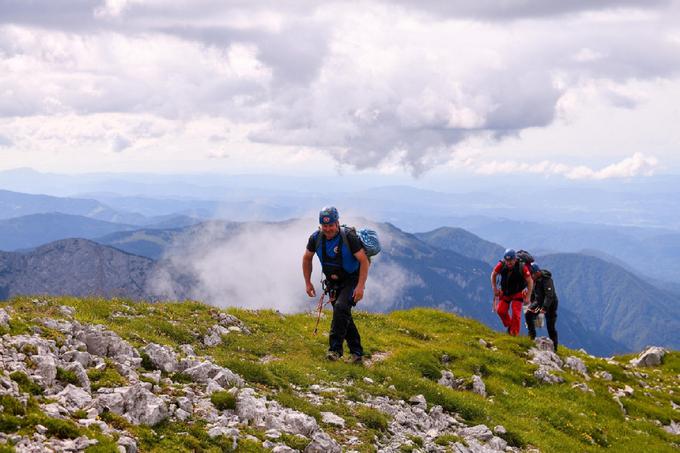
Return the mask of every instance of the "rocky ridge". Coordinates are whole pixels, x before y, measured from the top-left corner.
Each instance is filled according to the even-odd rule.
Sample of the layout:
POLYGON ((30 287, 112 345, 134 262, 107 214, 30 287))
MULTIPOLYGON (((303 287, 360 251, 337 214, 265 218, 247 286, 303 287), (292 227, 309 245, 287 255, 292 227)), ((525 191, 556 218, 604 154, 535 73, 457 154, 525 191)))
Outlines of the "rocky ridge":
MULTIPOLYGON (((299 451, 282 442, 283 434, 294 436, 305 445, 304 452, 342 452, 342 446, 322 428, 314 417, 286 407, 266 397, 231 370, 215 363, 210 356, 197 356, 190 345, 183 345, 177 351, 168 346, 151 343, 137 349, 104 326, 81 323, 73 319, 74 308, 62 305, 59 309, 66 319, 38 318, 32 334, 0 336, 0 397, 19 405, 17 413, 22 414, 36 401, 47 420, 74 420, 78 427, 89 428, 96 427, 115 444, 121 453, 136 453, 138 440, 109 414, 114 414, 130 424, 154 426, 167 420, 182 421, 201 421, 209 437, 225 436, 234 450, 244 440, 260 444, 263 448, 278 452, 299 451), (111 372, 122 385, 94 386, 91 377, 111 372), (234 403, 232 408, 220 408, 211 397, 218 393, 232 395, 234 403), (248 427, 264 432, 263 441, 249 433, 248 427), (64 335, 58 341, 52 339, 54 330, 64 335)), ((451 435, 450 447, 459 452, 485 452, 518 451, 497 435, 505 431, 498 425, 493 432, 485 425, 467 426, 458 414, 445 412, 440 405, 429 406, 423 395, 414 395, 408 402, 387 397, 367 397, 363 403, 345 399, 345 389, 352 387, 351 380, 339 383, 315 384, 306 389, 293 386, 298 395, 318 406, 326 399, 343 399, 350 406, 360 406, 388 415, 390 420, 383 436, 374 439, 377 451, 400 452, 404 445, 414 445, 418 438, 422 451, 445 452, 448 445, 434 442, 442 436, 451 435)), ((23 452, 82 451, 101 442, 96 437, 73 434, 74 438, 60 438, 42 424, 34 424, 32 434, 19 434, 6 429, 0 435, 0 442, 23 452)), ((219 312, 203 341, 208 346, 221 341, 221 335, 236 331, 247 334, 249 329, 234 316, 219 312)), ((345 430, 344 418, 330 412, 323 412, 323 425, 345 430)), ((0 310, 0 325, 8 327, 12 319, 11 308, 0 310)), ((362 443, 358 438, 350 436, 347 451, 362 443)))
POLYGON ((677 448, 680 404, 677 395, 678 353, 651 346, 639 355, 604 359, 564 348, 556 355, 549 339, 541 337, 534 340, 490 334, 473 322, 426 310, 390 316, 358 314, 362 323, 379 325, 379 336, 369 337, 372 350, 364 366, 321 361, 324 339, 304 334, 313 328, 313 317, 305 314, 285 316, 273 311, 230 310, 233 315, 199 303, 147 304, 122 300, 22 299, 0 308, 0 451, 166 451, 169 446, 178 450, 348 452, 459 452, 540 451, 532 443, 541 435, 529 434, 518 413, 530 424, 566 422, 565 431, 582 436, 583 452, 610 446, 620 446, 616 423, 642 427, 664 441, 654 451, 677 448), (589 413, 591 406, 606 413, 608 419, 589 413), (642 399, 650 401, 650 410, 641 415, 642 399), (526 412, 527 395, 535 397, 534 405, 526 412), (519 409, 507 405, 518 399, 523 402, 519 409), (577 418, 597 420, 586 425, 577 418))

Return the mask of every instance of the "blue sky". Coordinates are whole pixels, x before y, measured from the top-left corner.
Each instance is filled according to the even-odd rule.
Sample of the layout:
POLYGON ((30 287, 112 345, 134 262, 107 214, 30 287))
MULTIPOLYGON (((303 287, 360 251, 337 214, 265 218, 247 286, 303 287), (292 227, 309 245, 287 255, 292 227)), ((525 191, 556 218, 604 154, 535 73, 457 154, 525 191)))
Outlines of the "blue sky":
POLYGON ((493 175, 522 174, 588 180, 680 172, 680 3, 676 1, 553 1, 537 0, 457 2, 428 1, 282 2, 179 0, 38 1, 0 0, 0 170, 25 166, 53 172, 128 171, 311 174, 377 174, 426 178, 430 175, 493 175))

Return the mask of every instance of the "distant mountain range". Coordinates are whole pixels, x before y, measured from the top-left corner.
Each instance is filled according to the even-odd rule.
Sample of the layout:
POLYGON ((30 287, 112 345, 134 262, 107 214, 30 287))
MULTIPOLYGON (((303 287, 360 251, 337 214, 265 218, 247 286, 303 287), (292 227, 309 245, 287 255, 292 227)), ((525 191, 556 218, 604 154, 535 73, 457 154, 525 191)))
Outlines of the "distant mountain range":
POLYGON ((565 306, 579 315, 582 322, 587 329, 596 331, 626 345, 633 350, 654 344, 660 344, 676 349, 680 349, 680 307, 678 296, 659 289, 648 283, 645 279, 618 266, 594 257, 577 254, 554 254, 540 257, 542 267, 552 270, 560 301, 560 306, 565 306))
POLYGON ((0 219, 7 219, 34 214, 56 213, 77 215, 108 222, 132 224, 140 225, 145 223, 145 217, 139 214, 117 211, 93 199, 68 198, 29 194, 0 190, 0 219))
MULTIPOLYGON (((180 299, 201 295, 197 276, 181 259, 179 265, 162 259, 164 251, 175 242, 184 241, 190 244, 193 237, 200 237, 205 226, 197 225, 173 230, 141 230, 115 233, 106 237, 116 248, 82 240, 64 240, 45 245, 25 254, 5 253, 1 254, 0 287, 4 298, 19 294, 32 294, 43 293, 85 295, 100 294, 107 296, 115 295, 145 299, 167 298, 167 294, 150 285, 153 276, 160 272, 166 273, 173 285, 171 294, 180 299), (147 254, 155 259, 133 255, 129 251, 147 254)), ((407 271, 411 281, 416 283, 406 287, 399 297, 364 307, 374 311, 389 311, 420 306, 431 306, 481 320, 493 328, 500 328, 500 322, 490 309, 491 301, 488 278, 491 270, 490 264, 458 253, 429 245, 414 235, 406 233, 389 224, 380 224, 381 236, 388 239, 385 248, 375 263, 372 275, 376 278, 385 278, 384 271, 396 266, 407 271)), ((642 327, 651 325, 642 317, 631 324, 640 330, 634 341, 623 338, 613 339, 611 330, 601 328, 595 323, 584 321, 580 306, 572 305, 569 285, 560 280, 558 284, 561 298, 559 325, 562 341, 573 347, 582 347, 593 353, 606 355, 616 352, 631 350, 631 345, 646 339, 652 343, 659 333, 642 327)), ((213 232, 219 224, 226 238, 248 224, 212 222, 210 228, 213 232)), ((469 251, 475 236, 457 231, 453 235, 462 239, 469 251)), ((558 275, 562 276, 561 265, 547 260, 558 275)), ((479 251, 488 247, 488 243, 480 239, 479 251)), ((672 343, 671 333, 662 337, 672 343)), ((616 322, 630 322, 629 319, 615 319, 616 322)), ((441 237, 444 232, 440 230, 433 238, 441 237)), ((620 299, 619 304, 629 303, 620 299)))
POLYGON ((680 267, 676 265, 677 259, 680 255, 680 232, 656 228, 625 227, 610 225, 596 225, 572 223, 548 223, 524 222, 507 219, 503 220, 491 219, 461 219, 459 226, 490 241, 506 245, 509 247, 558 252, 580 252, 585 250, 587 254, 595 254, 595 250, 599 251, 598 256, 619 260, 643 275, 653 276, 657 279, 680 283, 680 267), (653 272, 650 263, 654 263, 653 272))
POLYGON ((27 254, 0 252, 0 299, 6 299, 16 295, 57 295, 123 297, 142 299, 149 298, 146 289, 147 278, 153 270, 154 260, 134 255, 84 239, 65 239, 36 248, 27 254))
POLYGON ((6 250, 11 251, 36 247, 46 243, 65 238, 85 238, 89 239, 119 231, 137 230, 138 226, 128 225, 100 220, 82 216, 58 213, 50 213, 48 214, 34 214, 8 219, 0 220, 0 250, 6 250))
MULTIPOLYGON (((390 224, 380 224, 380 232, 391 239, 375 263, 373 276, 382 277, 385 285, 395 276, 385 273, 387 269, 406 269, 409 283, 397 297, 382 299, 368 309, 386 311, 422 305, 436 307, 478 319, 496 328, 501 325, 490 309, 489 273, 507 245, 546 255, 537 257, 541 265, 553 271, 561 302, 559 328, 564 343, 600 354, 637 350, 648 344, 657 343, 678 348, 676 336, 680 314, 676 309, 680 284, 666 281, 680 272, 674 265, 675 257, 680 256, 680 236, 670 230, 575 224, 545 224, 468 217, 460 222, 472 230, 446 227, 423 233, 409 234, 390 224), (570 254, 550 252, 570 249, 584 252, 570 254), (477 233, 495 242, 481 239, 477 233)), ((115 200, 116 209, 95 200, 51 197, 0 191, 0 205, 6 218, 0 221, 0 249, 25 253, 2 253, 0 273, 0 299, 14 295, 39 293, 88 295, 97 294, 152 299, 167 297, 210 299, 211 295, 196 289, 200 286, 192 268, 164 259, 164 253, 179 242, 189 245, 205 234, 206 224, 226 238, 244 225, 255 225, 220 221, 198 224, 200 219, 191 215, 167 214, 150 217, 145 215, 172 210, 173 204, 189 212, 194 200, 166 200, 165 206, 154 212, 152 198, 109 196, 109 201, 115 200), (149 283, 158 272, 163 272, 173 284, 172 291, 164 293, 149 283), (139 214, 118 208, 140 208, 145 214, 139 214), (134 223, 107 220, 128 218, 134 223), (47 209, 63 210, 68 212, 40 212, 47 209)), ((405 198, 398 209, 412 209, 415 216, 418 211, 418 193, 401 187, 354 193, 355 205, 370 207, 379 199, 389 208, 390 200, 398 193, 405 198)), ((226 211, 239 212, 242 217, 259 216, 278 218, 295 209, 287 205, 275 205, 255 200, 251 204, 234 201, 226 211)), ((433 203, 445 206, 448 197, 434 192, 433 203)), ((197 209, 215 207, 197 202, 197 209)))
MULTIPOLYGON (((228 178, 222 182, 228 190, 217 186, 197 192, 209 198, 199 198, 191 191, 181 196, 123 196, 111 193, 85 192, 93 199, 77 198, 64 198, 0 191, 0 219, 56 212, 87 217, 108 222, 155 228, 174 228, 209 219, 223 219, 233 221, 279 221, 307 216, 332 199, 339 206, 349 206, 354 214, 369 213, 372 220, 392 223, 405 231, 426 231, 443 226, 454 226, 466 230, 495 243, 542 253, 583 251, 617 260, 640 273, 657 279, 661 285, 671 288, 680 286, 680 267, 675 266, 676 257, 680 255, 680 232, 674 222, 674 205, 680 202, 668 194, 644 193, 654 199, 644 204, 644 197, 632 194, 629 207, 623 194, 591 190, 574 190, 584 204, 579 209, 570 192, 563 189, 542 193, 546 200, 534 206, 521 206, 514 200, 528 190, 513 192, 516 197, 507 200, 481 192, 452 194, 400 186, 379 187, 352 191, 346 189, 326 196, 308 179, 296 180, 301 184, 299 192, 271 189, 277 180, 284 186, 292 181, 274 179, 262 181, 263 187, 247 187, 258 178, 228 178), (556 221, 571 213, 574 220, 582 219, 579 213, 589 211, 616 212, 599 224, 556 221), (630 219, 619 221, 642 225, 657 225, 669 219, 669 227, 631 226, 612 225, 611 220, 630 214, 630 219), (642 220, 642 208, 654 208, 656 223, 642 220), (653 275, 649 270, 648 262, 658 264, 653 275), (184 218, 183 222, 164 222, 168 218, 184 218), (505 215, 535 220, 516 220, 501 217, 505 215), (585 204, 595 202, 603 205, 586 209, 585 204)), ((30 244, 46 243, 46 239, 37 234, 30 244)), ((0 183, 10 175, 27 173, 0 172, 0 183)), ((132 179, 141 184, 140 189, 148 188, 139 175, 132 179)), ((206 183, 221 183, 216 177, 206 177, 206 183)), ((55 181, 68 181, 64 176, 56 177, 55 181)), ((9 235, 4 243, 12 243, 9 235)))
POLYGON ((426 233, 416 233, 415 236, 427 243, 435 247, 455 251, 467 257, 481 260, 493 266, 504 253, 505 248, 497 244, 485 240, 461 228, 443 227, 426 233))
MULTIPOLYGON (((591 255, 562 253, 535 257, 540 266, 552 271, 560 303, 559 316, 567 312, 577 314, 583 330, 596 332, 626 346, 630 350, 640 349, 655 342, 680 350, 680 337, 676 334, 680 329, 680 296, 660 289, 647 282, 645 278, 619 265, 591 255)), ((416 235, 430 244, 463 250, 467 256, 482 258, 493 264, 499 259, 504 250, 501 246, 484 240, 464 230, 457 228, 440 228, 431 232, 416 235)), ((560 331, 565 324, 560 316, 560 331)))

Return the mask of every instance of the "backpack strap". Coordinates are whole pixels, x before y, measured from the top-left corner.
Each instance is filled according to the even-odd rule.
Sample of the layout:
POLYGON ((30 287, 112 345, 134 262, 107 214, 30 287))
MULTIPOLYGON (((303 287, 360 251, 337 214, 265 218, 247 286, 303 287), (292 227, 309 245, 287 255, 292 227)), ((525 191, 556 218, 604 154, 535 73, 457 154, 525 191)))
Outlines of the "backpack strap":
POLYGON ((319 248, 321 244, 322 240, 322 234, 320 228, 316 233, 316 239, 315 250, 316 252, 319 248))
MULTIPOLYGON (((349 250, 349 243, 347 239, 346 228, 347 227, 341 226, 340 227, 340 233, 342 241, 348 248, 349 250)), ((350 248, 350 252, 351 254, 351 250, 350 248)))

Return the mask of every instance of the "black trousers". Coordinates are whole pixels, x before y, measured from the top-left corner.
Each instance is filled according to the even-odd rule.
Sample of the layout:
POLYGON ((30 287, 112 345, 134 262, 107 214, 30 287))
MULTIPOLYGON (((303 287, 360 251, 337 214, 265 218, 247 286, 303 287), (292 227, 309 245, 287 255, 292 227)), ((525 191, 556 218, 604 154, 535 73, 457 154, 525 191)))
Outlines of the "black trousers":
MULTIPOLYGON (((556 304, 552 309, 546 312, 545 315, 546 325, 549 337, 553 342, 555 351, 557 350, 558 344, 558 334, 556 329, 557 307, 556 304)), ((528 310, 525 314, 525 318, 528 330, 529 337, 533 340, 536 336, 536 332, 535 321, 538 316, 538 313, 534 313, 528 310)))
POLYGON ((346 340, 350 353, 363 356, 363 349, 361 345, 361 339, 352 317, 351 309, 355 304, 352 297, 356 282, 352 282, 337 289, 337 296, 333 306, 333 315, 329 338, 329 350, 334 351, 341 355, 343 354, 343 344, 346 340))

